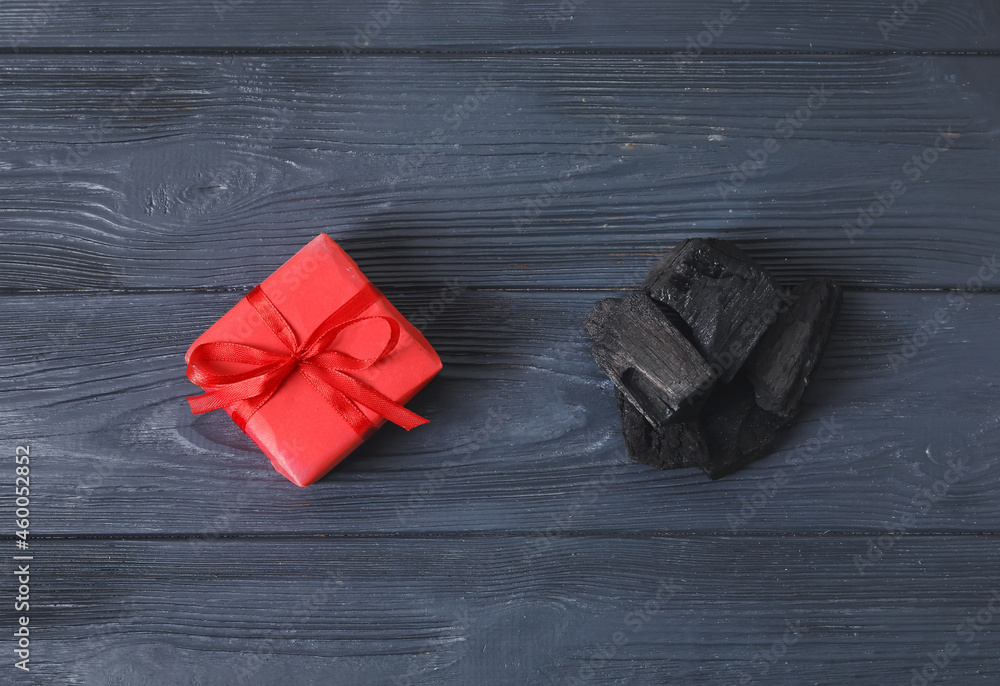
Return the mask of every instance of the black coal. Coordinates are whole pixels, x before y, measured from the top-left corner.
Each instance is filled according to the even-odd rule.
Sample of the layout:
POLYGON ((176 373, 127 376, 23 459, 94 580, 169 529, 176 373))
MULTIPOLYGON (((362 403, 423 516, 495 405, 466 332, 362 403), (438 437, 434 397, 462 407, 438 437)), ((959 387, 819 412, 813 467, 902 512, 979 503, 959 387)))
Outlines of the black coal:
POLYGON ((768 454, 779 430, 798 414, 807 384, 823 352, 841 301, 841 289, 827 279, 811 278, 788 292, 732 243, 715 239, 687 239, 656 264, 645 279, 642 292, 598 302, 582 326, 595 342, 591 350, 596 362, 614 383, 627 449, 632 460, 662 469, 698 467, 714 480, 768 454))

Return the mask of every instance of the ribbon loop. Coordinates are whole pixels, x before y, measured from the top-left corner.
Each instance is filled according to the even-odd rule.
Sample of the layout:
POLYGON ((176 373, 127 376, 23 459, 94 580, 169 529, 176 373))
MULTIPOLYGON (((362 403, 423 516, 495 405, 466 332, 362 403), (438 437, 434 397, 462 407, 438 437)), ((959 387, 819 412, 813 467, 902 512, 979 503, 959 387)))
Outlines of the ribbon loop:
POLYGON ((276 353, 245 344, 226 342, 201 343, 191 353, 187 370, 188 379, 207 390, 203 395, 187 397, 193 413, 198 414, 234 405, 233 419, 244 432, 246 423, 273 395, 291 373, 298 371, 360 436, 371 427, 371 422, 359 406, 363 406, 408 430, 428 421, 345 372, 366 369, 388 356, 398 344, 400 325, 395 319, 384 315, 360 316, 377 301, 381 293, 368 282, 361 290, 320 324, 301 345, 292 327, 259 286, 249 292, 245 298, 286 349, 285 353, 276 353), (328 349, 343 330, 366 320, 381 320, 389 325, 387 342, 376 356, 363 359, 341 352, 328 349), (232 363, 249 365, 250 369, 237 372, 217 372, 216 363, 232 363))

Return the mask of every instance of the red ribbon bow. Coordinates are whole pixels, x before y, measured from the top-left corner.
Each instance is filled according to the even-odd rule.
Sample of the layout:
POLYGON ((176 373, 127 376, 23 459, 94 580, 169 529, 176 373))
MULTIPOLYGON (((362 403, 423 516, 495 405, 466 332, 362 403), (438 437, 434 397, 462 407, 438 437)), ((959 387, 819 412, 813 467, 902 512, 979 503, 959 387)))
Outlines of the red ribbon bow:
POLYGON ((233 413, 234 422, 244 431, 247 422, 271 397, 291 373, 297 370, 360 436, 371 427, 371 422, 359 408, 358 403, 407 430, 429 422, 344 371, 365 369, 387 356, 397 346, 400 324, 389 316, 359 316, 379 299, 380 293, 368 282, 363 289, 321 323, 310 337, 301 345, 286 319, 257 285, 245 298, 289 352, 276 353, 245 344, 226 342, 209 342, 198 345, 190 354, 187 376, 192 382, 207 389, 205 394, 188 398, 193 413, 198 414, 238 404, 233 413), (327 350, 339 333, 347 327, 371 319, 383 320, 390 326, 389 339, 376 357, 360 359, 345 353, 327 350), (214 362, 251 364, 251 370, 237 373, 224 373, 213 371, 214 362))

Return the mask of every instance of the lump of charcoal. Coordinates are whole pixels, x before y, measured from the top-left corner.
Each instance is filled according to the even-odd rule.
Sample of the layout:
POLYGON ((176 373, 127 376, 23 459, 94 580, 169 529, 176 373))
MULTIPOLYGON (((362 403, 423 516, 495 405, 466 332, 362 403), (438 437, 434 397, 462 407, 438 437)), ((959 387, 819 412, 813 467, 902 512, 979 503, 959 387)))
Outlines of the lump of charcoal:
POLYGON ((693 397, 699 397, 699 388, 707 388, 713 383, 715 375, 698 352, 646 295, 640 291, 625 298, 611 298, 598 302, 583 323, 583 330, 593 338, 592 355, 599 366, 644 418, 655 427, 663 427, 693 397))
POLYGON ((671 469, 697 466, 708 461, 706 444, 699 422, 695 419, 671 422, 658 429, 652 426, 617 388, 615 394, 627 449, 630 458, 637 462, 661 469, 671 469))
POLYGON ((697 464, 711 479, 715 480, 741 468, 769 453, 778 430, 791 419, 763 409, 756 402, 754 389, 743 373, 723 387, 708 402, 700 414, 707 450, 701 455, 697 464))
POLYGON ((684 242, 651 269, 641 293, 598 303, 583 325, 595 341, 591 351, 598 364, 615 383, 617 403, 629 456, 635 461, 662 469, 697 466, 715 480, 769 454, 779 430, 798 413, 806 386, 822 354, 841 301, 841 290, 826 279, 811 278, 787 294, 767 273, 731 244, 713 239, 691 239, 684 242))
POLYGON ((790 297, 791 305, 779 315, 777 321, 761 338, 747 364, 747 374, 756 392, 756 403, 765 410, 789 417, 794 416, 799 410, 802 396, 826 344, 841 301, 841 289, 827 279, 811 278, 794 288, 790 297))
POLYGON ((694 238, 685 240, 655 265, 642 285, 651 298, 673 309, 690 328, 695 343, 705 359, 720 371, 722 382, 728 382, 735 376, 751 353, 759 338, 774 321, 785 293, 768 274, 739 249, 726 241, 694 238))

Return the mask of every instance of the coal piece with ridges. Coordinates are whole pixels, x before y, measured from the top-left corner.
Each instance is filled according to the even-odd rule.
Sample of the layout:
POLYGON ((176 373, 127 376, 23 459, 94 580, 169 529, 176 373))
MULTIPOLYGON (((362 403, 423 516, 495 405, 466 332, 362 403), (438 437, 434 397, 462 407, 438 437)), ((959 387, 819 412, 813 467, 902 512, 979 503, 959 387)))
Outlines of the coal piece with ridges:
POLYGON ((842 295, 840 288, 828 280, 814 277, 797 286, 790 294, 791 305, 779 314, 777 321, 761 338, 747 364, 748 377, 755 387, 757 404, 763 409, 789 417, 798 413, 804 391, 821 356, 840 305, 842 295))
POLYGON ((695 238, 686 240, 653 266, 642 286, 652 299, 673 309, 690 328, 696 344, 704 359, 717 370, 723 382, 729 382, 741 368, 764 331, 774 322, 784 295, 780 286, 742 251, 724 240, 695 238))
POLYGON ((641 293, 599 302, 583 324, 593 339, 592 356, 615 384, 617 402, 628 453, 633 460, 662 469, 697 466, 715 480, 769 453, 779 430, 797 414, 806 387, 822 353, 840 304, 841 289, 825 279, 809 279, 788 294, 742 252, 724 241, 692 239, 683 243, 652 269, 641 293))
POLYGON ((699 395, 699 389, 711 385, 715 376, 698 352, 646 295, 640 291, 623 298, 610 298, 597 303, 593 311, 584 321, 583 328, 594 340, 591 352, 596 362, 633 406, 655 427, 663 427, 682 409, 689 410, 689 399, 699 395))

